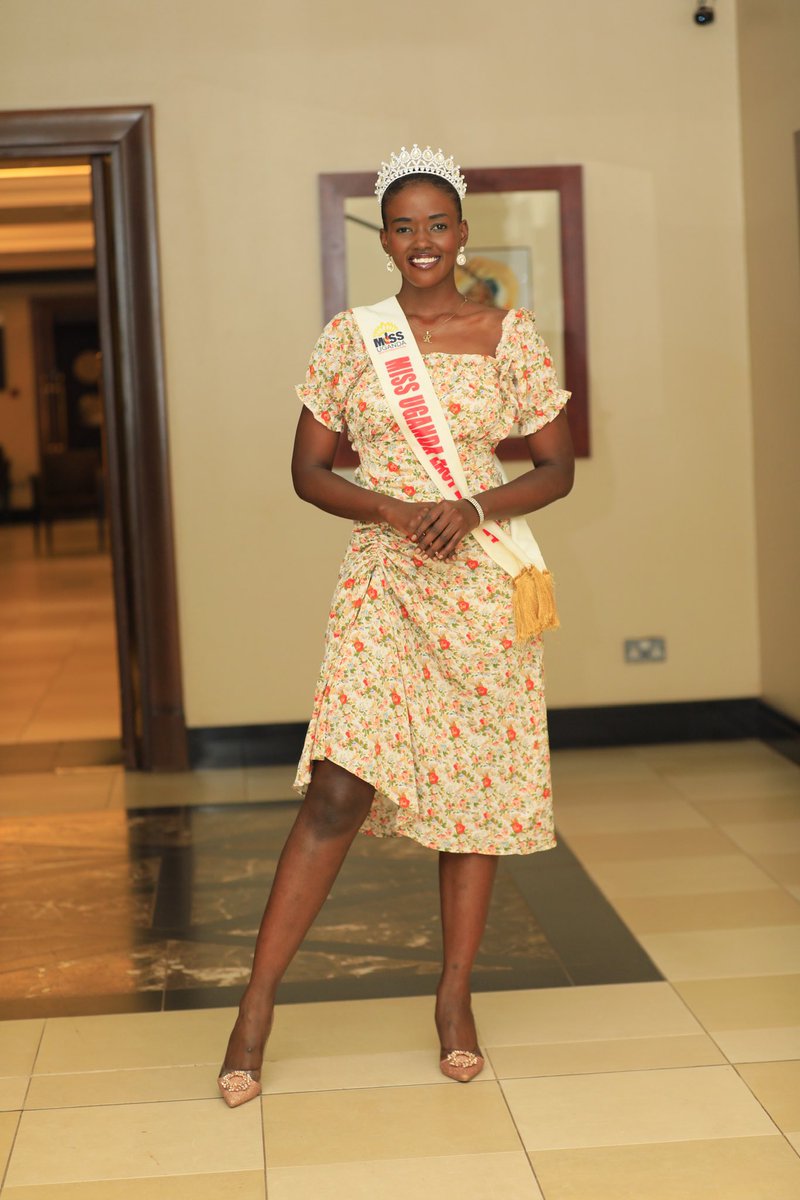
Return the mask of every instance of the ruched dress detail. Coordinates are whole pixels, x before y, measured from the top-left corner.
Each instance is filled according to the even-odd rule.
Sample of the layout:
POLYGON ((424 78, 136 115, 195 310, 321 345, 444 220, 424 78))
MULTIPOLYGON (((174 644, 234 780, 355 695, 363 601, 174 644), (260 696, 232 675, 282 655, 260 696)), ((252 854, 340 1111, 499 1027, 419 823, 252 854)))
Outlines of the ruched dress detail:
MULTIPOLYGON (((372 836, 407 836, 434 850, 502 855, 547 850, 555 845, 540 638, 518 645, 515 640, 511 578, 468 536, 448 563, 425 559, 410 540, 386 525, 355 523, 331 602, 323 659, 295 788, 304 795, 314 760, 330 759, 375 787, 375 797, 361 831, 372 836)), ((570 396, 560 388, 548 350, 528 310, 512 310, 505 316, 496 355, 427 353, 426 364, 451 429, 473 494, 503 483, 495 448, 509 433, 532 434, 554 418, 570 396)), ((381 390, 351 311, 335 316, 319 338, 298 396, 317 419, 335 431, 345 426, 360 460, 354 479, 360 486, 405 500, 436 502, 441 498, 401 434, 381 390)))

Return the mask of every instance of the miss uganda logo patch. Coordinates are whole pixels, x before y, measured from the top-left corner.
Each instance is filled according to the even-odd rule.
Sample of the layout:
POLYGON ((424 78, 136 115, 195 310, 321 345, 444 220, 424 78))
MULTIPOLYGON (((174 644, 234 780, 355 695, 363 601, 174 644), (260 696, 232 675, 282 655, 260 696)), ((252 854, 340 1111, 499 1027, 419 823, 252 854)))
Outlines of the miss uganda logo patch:
POLYGON ((375 328, 372 334, 372 341, 378 353, 382 353, 388 350, 405 347, 405 340, 403 332, 395 325, 385 320, 375 328))

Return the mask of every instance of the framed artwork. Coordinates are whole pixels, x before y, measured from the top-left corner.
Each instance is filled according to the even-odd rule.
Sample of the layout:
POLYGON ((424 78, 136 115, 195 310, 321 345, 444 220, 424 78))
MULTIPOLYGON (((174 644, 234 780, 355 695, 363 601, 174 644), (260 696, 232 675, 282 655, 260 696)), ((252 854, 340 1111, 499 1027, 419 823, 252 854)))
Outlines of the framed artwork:
POLYGON ((469 244, 466 249, 467 262, 463 268, 457 266, 455 276, 457 289, 472 301, 500 308, 534 308, 533 297, 533 284, 530 247, 486 247, 474 248, 469 244))
MULTIPOLYGON (((577 456, 589 456, 589 412, 582 199, 582 170, 580 166, 464 168, 469 187, 463 211, 470 228, 466 266, 456 272, 458 290, 476 300, 503 308, 529 307, 536 313, 537 327, 551 351, 561 385, 572 393, 567 411, 577 456)), ((372 303, 392 289, 378 241, 380 217, 374 190, 374 172, 324 174, 319 177, 322 234, 323 320, 351 306, 372 303)), ((503 459, 529 459, 525 439, 511 436, 497 448, 503 459)), ((358 462, 345 436, 341 438, 336 462, 343 467, 358 462)))

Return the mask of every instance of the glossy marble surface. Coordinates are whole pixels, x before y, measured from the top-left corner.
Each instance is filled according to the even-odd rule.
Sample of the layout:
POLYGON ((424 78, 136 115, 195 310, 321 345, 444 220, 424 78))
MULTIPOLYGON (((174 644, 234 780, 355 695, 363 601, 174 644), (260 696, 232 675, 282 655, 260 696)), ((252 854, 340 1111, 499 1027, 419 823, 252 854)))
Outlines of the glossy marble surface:
MULTIPOLYGON (((91 770, 40 780, 35 775, 0 776, 0 807, 12 809, 0 818, 7 850, 0 872, 0 1014, 7 1017, 88 1012, 191 1007, 235 1002, 248 976, 253 944, 279 853, 298 807, 297 800, 206 803, 128 809, 122 803, 125 781, 117 771, 91 770)), ((436 856, 411 841, 358 838, 324 907, 286 976, 283 1000, 336 999, 432 992, 439 972, 440 950, 436 856)), ((618 979, 621 968, 641 979, 659 976, 565 845, 549 854, 546 873, 533 858, 502 864, 475 978, 479 988, 550 987, 585 981, 587 966, 579 946, 587 918, 616 945, 616 955, 594 965, 597 982, 618 979), (562 910, 560 925, 546 932, 536 914, 558 904, 562 910), (569 901, 557 898, 569 879, 569 901)), ((162 778, 138 776, 135 788, 160 790, 162 778)), ((204 781, 184 776, 186 792, 204 781)), ((222 789, 226 772, 210 773, 222 789)))
POLYGON ((261 898, 293 805, 286 802, 286 773, 234 771, 148 782, 113 770, 0 776, 0 830, 4 843, 0 921, 4 1004, 21 1019, 0 1021, 0 1165, 3 1200, 204 1200, 224 1194, 244 1200, 405 1200, 410 1192, 425 1200, 788 1200, 800 1195, 800 974, 795 957, 800 910, 794 887, 800 771, 757 742, 563 753, 555 757, 556 802, 565 839, 561 852, 505 864, 473 1004, 487 1070, 466 1088, 439 1074, 430 994, 436 946, 434 857, 406 843, 359 842, 299 960, 267 1050, 262 1100, 230 1112, 215 1095, 215 1076, 233 1015, 227 994, 238 987, 261 898), (338 987, 363 998, 333 998, 338 987))

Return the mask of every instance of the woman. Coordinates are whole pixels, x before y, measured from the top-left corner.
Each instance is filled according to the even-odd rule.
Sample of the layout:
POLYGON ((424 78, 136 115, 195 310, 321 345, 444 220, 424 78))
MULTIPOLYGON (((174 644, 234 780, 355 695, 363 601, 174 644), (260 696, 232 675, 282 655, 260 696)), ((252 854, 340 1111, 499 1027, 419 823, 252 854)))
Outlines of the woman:
MULTIPOLYGON (((327 512, 355 522, 332 604, 322 669, 295 787, 305 798, 280 858, 257 940, 252 972, 227 1049, 218 1086, 231 1107, 256 1097, 277 985, 325 900, 358 829, 375 836, 408 836, 438 852, 444 960, 434 1008, 444 1074, 466 1083, 483 1068, 470 1002, 470 976, 485 924, 499 855, 546 850, 554 845, 540 638, 516 639, 512 580, 478 540, 496 520, 507 534, 510 519, 539 509, 570 492, 574 463, 562 392, 530 313, 485 307, 459 295, 453 275, 470 233, 460 207, 466 184, 450 158, 414 147, 384 164, 376 188, 384 217, 380 238, 389 271, 399 271, 400 325, 417 340, 474 498, 444 499, 398 426, 352 310, 336 316, 321 334, 299 393, 302 403, 291 469, 297 495, 327 512), (526 439, 534 469, 507 483, 492 451, 515 424, 526 439), (353 483, 331 470, 344 420, 361 461, 353 483)), ((377 354, 392 339, 379 334, 377 354)))

